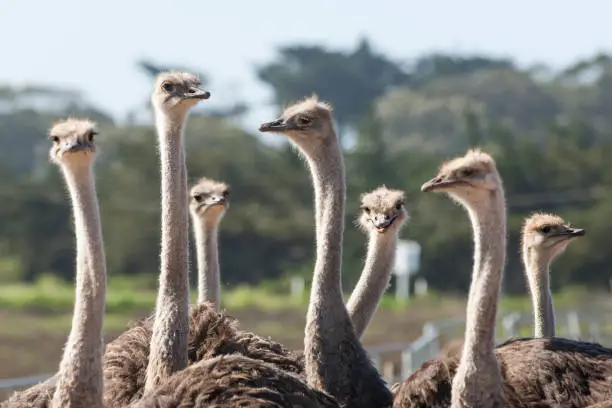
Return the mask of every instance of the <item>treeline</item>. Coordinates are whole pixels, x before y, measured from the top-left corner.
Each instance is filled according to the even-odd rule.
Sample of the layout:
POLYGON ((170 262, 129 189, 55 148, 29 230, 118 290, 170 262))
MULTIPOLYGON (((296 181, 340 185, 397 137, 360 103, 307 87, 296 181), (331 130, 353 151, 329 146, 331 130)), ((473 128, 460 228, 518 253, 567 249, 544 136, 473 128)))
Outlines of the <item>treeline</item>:
MULTIPOLYGON (((279 109, 289 101, 314 92, 332 102, 345 148, 348 187, 344 275, 347 289, 352 286, 361 270, 366 238, 352 226, 358 211, 358 195, 381 184, 405 190, 411 219, 402 237, 419 241, 423 247, 421 271, 433 288, 446 291, 466 290, 472 263, 470 227, 464 213, 443 198, 419 193, 420 185, 434 174, 442 160, 478 144, 495 156, 505 184, 510 213, 508 265, 505 286, 508 291, 523 291, 524 283, 519 254, 519 231, 523 217, 535 210, 556 212, 576 225, 587 229, 587 236, 571 246, 567 254, 553 265, 553 285, 582 284, 598 287, 608 284, 612 260, 607 241, 612 225, 612 114, 612 61, 602 54, 555 72, 543 66, 521 69, 510 60, 482 56, 426 55, 405 67, 376 52, 365 39, 352 51, 331 50, 317 46, 290 46, 282 48, 274 61, 256 68, 259 78, 272 87, 279 109)), ((45 272, 71 279, 73 274, 73 239, 68 201, 57 170, 48 164, 46 130, 54 119, 68 114, 89 116, 101 124, 100 148, 102 153, 96 169, 109 271, 113 274, 157 274, 159 255, 159 174, 155 135, 151 124, 116 125, 108 114, 81 98, 78 92, 45 87, 15 88, 7 84, 0 92, 0 280, 32 281, 45 272)), ((223 279, 225 284, 252 283, 298 274, 311 276, 314 251, 313 203, 310 182, 303 161, 286 145, 272 146, 261 141, 255 129, 242 130, 236 123, 249 107, 237 100, 235 105, 219 112, 209 113, 204 103, 190 119, 186 137, 190 181, 205 176, 224 180, 232 185, 231 209, 223 221, 220 244, 223 279)), ((139 65, 149 77, 164 67, 146 60, 139 65)))

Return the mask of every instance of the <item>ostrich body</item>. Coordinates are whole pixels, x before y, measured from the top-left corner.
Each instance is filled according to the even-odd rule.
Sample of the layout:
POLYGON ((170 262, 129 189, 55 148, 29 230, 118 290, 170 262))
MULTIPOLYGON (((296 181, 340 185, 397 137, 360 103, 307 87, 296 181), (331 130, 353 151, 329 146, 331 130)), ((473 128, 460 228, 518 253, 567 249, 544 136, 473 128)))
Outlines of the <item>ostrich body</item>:
POLYGON ((564 252, 568 244, 575 238, 585 234, 585 230, 569 227, 562 218, 551 214, 536 213, 527 218, 524 224, 522 232, 522 256, 533 304, 534 320, 534 337, 555 337, 555 317, 549 281, 550 277, 549 267, 553 260, 559 255, 564 252))
POLYGON ((388 285, 396 254, 398 234, 408 216, 404 206, 405 197, 402 191, 389 189, 383 186, 361 196, 361 213, 358 223, 359 227, 368 234, 368 248, 365 264, 359 280, 346 305, 350 317, 358 337, 362 336, 370 321, 388 285))
POLYGON ((590 405, 586 408, 612 408, 612 400, 608 400, 603 402, 591 405, 590 405))
POLYGON ((15 392, 6 400, 0 403, 0 408, 47 408, 53 396, 56 386, 58 378, 57 372, 55 375, 44 381, 24 390, 15 392))
MULTIPOLYGON (((206 302, 192 307, 190 312, 188 353, 189 367, 213 358, 237 353, 250 358, 264 361, 288 373, 297 373, 304 370, 292 353, 278 343, 244 332, 237 331, 238 322, 231 317, 216 311, 213 304, 206 302)), ((151 335, 152 317, 142 320, 121 335, 114 341, 108 344, 104 362, 105 379, 111 383, 105 387, 105 407, 124 407, 140 399, 144 392, 144 383, 151 335)), ((174 375, 179 376, 187 370, 182 370, 174 375)))
POLYGON ((220 280, 218 246, 218 230, 219 224, 225 213, 229 208, 228 196, 230 192, 228 184, 205 178, 201 178, 190 190, 190 210, 196 245, 198 268, 198 303, 209 302, 213 303, 217 311, 220 306, 220 280))
POLYGON ((178 408, 182 407, 201 408, 233 407, 290 408, 296 407, 307 408, 339 408, 337 402, 329 395, 311 388, 301 379, 290 373, 280 370, 276 366, 240 355, 227 355, 201 361, 174 375, 166 382, 131 406, 133 408, 178 408))
MULTIPOLYGON (((199 275, 199 304, 191 309, 189 314, 188 365, 219 356, 236 353, 274 365, 287 372, 303 375, 303 357, 301 353, 288 350, 280 344, 252 333, 238 330, 237 320, 218 311, 219 293, 219 283, 218 252, 216 240, 219 222, 229 206, 227 198, 229 194, 229 187, 223 183, 202 178, 190 191, 190 206, 197 247, 199 275)), ((139 321, 107 346, 104 361, 104 371, 106 380, 105 403, 107 407, 122 407, 140 399, 143 394, 150 349, 153 317, 139 321)))
POLYGON ((343 159, 339 142, 333 128, 331 107, 313 97, 286 108, 279 119, 260 125, 261 132, 276 132, 285 134, 306 158, 312 177, 315 195, 316 257, 309 306, 306 320, 304 353, 306 377, 309 385, 316 389, 325 391, 337 399, 339 404, 352 407, 379 407, 390 406, 392 402, 390 392, 369 359, 357 336, 342 297, 341 284, 341 261, 344 224, 345 182, 343 159))
POLYGON ((511 340, 493 349, 495 317, 490 309, 497 304, 499 279, 481 271, 492 272, 501 277, 505 236, 505 210, 501 180, 491 157, 477 150, 472 150, 463 157, 443 165, 437 177, 422 186, 423 191, 444 190, 467 208, 473 223, 475 244, 474 274, 468 302, 465 343, 461 356, 454 354, 427 362, 402 383, 394 387, 394 407, 507 406, 512 407, 585 406, 612 398, 612 350, 598 344, 557 338, 519 339, 511 340), (487 318, 488 326, 482 328, 483 316, 487 318), (474 333, 474 323, 479 331, 474 333), (477 313, 472 312, 478 304, 477 313))
MULTIPOLYGON (((495 355, 500 365, 503 382, 502 388, 507 398, 509 407, 584 407, 612 398, 610 387, 612 380, 612 350, 595 343, 583 342, 560 338, 521 338, 510 340, 496 347, 495 355)), ((407 379, 394 387, 394 408, 414 408, 419 407, 446 408, 451 406, 451 385, 459 363, 459 354, 454 354, 426 362, 407 379)))
POLYGON ((100 214, 93 173, 93 165, 96 155, 94 140, 96 133, 95 124, 89 120, 75 119, 68 119, 59 122, 51 128, 49 138, 53 143, 50 153, 51 161, 60 166, 71 198, 76 239, 76 294, 72 325, 57 374, 48 380, 29 389, 15 394, 2 405, 8 407, 84 407, 101 408, 103 391, 102 356, 103 350, 102 331, 106 292, 106 265, 100 221, 100 214))
POLYGON ((152 98, 158 134, 161 163, 161 227, 161 258, 159 288, 153 325, 149 359, 144 390, 149 390, 175 372, 184 369, 187 365, 188 324, 189 319, 188 240, 187 188, 185 154, 183 143, 183 128, 190 108, 199 101, 210 97, 210 93, 201 90, 199 80, 192 74, 176 72, 160 74, 157 78, 152 98))

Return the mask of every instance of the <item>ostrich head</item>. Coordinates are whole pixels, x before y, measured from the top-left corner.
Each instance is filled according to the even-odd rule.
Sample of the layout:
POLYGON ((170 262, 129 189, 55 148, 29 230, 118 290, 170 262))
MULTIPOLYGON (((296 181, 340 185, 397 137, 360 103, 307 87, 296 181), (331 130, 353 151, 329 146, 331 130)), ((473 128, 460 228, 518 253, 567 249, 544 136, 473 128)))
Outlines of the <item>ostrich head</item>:
POLYGON ((585 230, 572 227, 560 217, 552 214, 539 213, 535 213, 525 220, 522 232, 522 244, 525 251, 532 250, 539 252, 546 260, 550 262, 558 255, 563 253, 569 243, 575 238, 585 235, 585 230))
POLYGON ((282 133, 288 136, 290 140, 307 154, 316 154, 322 146, 329 144, 329 139, 332 135, 335 137, 333 130, 332 109, 331 105, 325 102, 319 101, 317 95, 313 96, 304 100, 287 107, 279 118, 273 121, 261 124, 259 130, 262 132, 275 132, 282 133))
POLYGON ((190 108, 196 104, 199 100, 208 99, 210 96, 210 92, 200 89, 201 83, 197 76, 189 73, 173 71, 159 74, 156 80, 154 89, 152 95, 152 103, 155 109, 167 114, 178 115, 186 115, 190 108))
POLYGON ((81 119, 69 118, 55 123, 50 130, 48 138, 52 141, 52 146, 49 153, 51 161, 57 164, 72 166, 87 165, 91 164, 95 157, 96 153, 96 147, 94 143, 94 138, 97 134, 95 123, 86 119, 81 119))
POLYGON ((229 203, 228 199, 230 192, 229 186, 225 183, 206 178, 202 178, 190 189, 190 208, 193 214, 198 217, 208 221, 219 222, 229 207, 229 203))
POLYGON ((380 186, 374 190, 361 196, 361 214, 358 220, 359 227, 364 231, 375 231, 379 233, 384 233, 390 230, 397 231, 402 227, 404 223, 408 218, 408 214, 404 206, 405 197, 403 191, 389 189, 385 186, 380 186))
POLYGON ((494 158, 478 149, 470 149, 464 156, 453 159, 443 164, 438 172, 437 176, 423 184, 421 188, 421 192, 438 191, 442 191, 447 193, 454 199, 460 203, 468 207, 472 207, 484 201, 485 203, 502 185, 501 178, 497 170, 494 158))

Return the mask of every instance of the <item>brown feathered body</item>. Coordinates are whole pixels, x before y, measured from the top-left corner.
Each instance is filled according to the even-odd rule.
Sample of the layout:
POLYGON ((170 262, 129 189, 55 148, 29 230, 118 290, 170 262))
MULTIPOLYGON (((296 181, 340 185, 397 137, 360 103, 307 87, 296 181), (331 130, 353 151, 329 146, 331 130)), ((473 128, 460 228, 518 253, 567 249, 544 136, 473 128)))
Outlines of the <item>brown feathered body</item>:
MULTIPOLYGON (((288 350, 280 344, 269 339, 258 336, 252 333, 238 330, 237 320, 215 310, 212 304, 204 303, 191 308, 190 315, 189 349, 188 354, 190 364, 218 356, 236 353, 269 363, 284 371, 300 376, 304 376, 304 358, 302 352, 288 350)), ((106 407, 124 407, 142 397, 149 354, 153 318, 150 317, 139 321, 107 345, 103 361, 104 377, 104 401, 106 407)), ((55 389, 55 376, 50 379, 25 390, 16 393, 3 403, 2 407, 46 408, 55 389)))
POLYGON ((266 408, 339 408, 337 402, 330 396, 320 391, 315 390, 308 386, 304 380, 293 374, 280 370, 277 366, 237 354, 220 356, 201 361, 180 372, 175 373, 170 379, 132 405, 131 408, 180 408, 184 407, 197 408, 229 408, 233 407, 266 408))
MULTIPOLYGON (((577 341, 561 338, 524 338, 510 340, 498 346, 495 351, 501 370, 505 395, 512 407, 585 407, 612 398, 612 350, 595 343, 577 341)), ((407 379, 393 388, 394 398, 394 408, 427 408, 450 407, 451 385, 459 360, 459 354, 449 354, 438 359, 427 362, 407 379)))
POLYGON ((16 392, 8 399, 0 404, 0 408, 47 408, 50 404, 54 392, 57 379, 57 374, 48 379, 25 390, 16 392))
MULTIPOLYGON (((272 364, 279 369, 302 376, 304 369, 303 360, 299 354, 288 350, 278 343, 248 332, 239 331, 237 321, 231 317, 216 311, 213 305, 208 302, 192 307, 190 315, 188 354, 189 365, 218 356, 236 353, 272 364)), ((123 407, 141 398, 143 391, 151 337, 152 318, 143 320, 108 344, 104 358, 105 400, 105 407, 123 407)))
POLYGON ((612 408, 612 399, 603 402, 588 406, 587 408, 612 408))

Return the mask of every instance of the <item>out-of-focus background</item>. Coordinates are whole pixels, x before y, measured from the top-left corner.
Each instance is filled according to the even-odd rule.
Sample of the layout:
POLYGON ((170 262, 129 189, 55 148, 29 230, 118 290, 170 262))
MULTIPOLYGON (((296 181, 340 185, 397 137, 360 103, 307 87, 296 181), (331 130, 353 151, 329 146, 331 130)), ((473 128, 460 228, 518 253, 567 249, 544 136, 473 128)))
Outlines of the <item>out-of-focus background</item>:
POLYGON ((381 184, 405 190, 411 219, 401 238, 421 244, 420 264, 411 276, 409 296, 393 282, 363 340, 389 378, 401 371, 397 367, 425 349, 425 357, 438 351, 449 338, 460 336, 472 261, 471 229, 465 212, 439 195, 421 195, 419 185, 434 175, 441 161, 478 144, 494 155, 504 180, 510 213, 508 255, 498 337, 532 333, 529 301, 519 254, 519 232, 523 217, 536 210, 555 212, 587 232, 552 267, 552 282, 561 335, 605 340, 611 322, 612 232, 612 42, 608 22, 612 5, 603 1, 585 0, 570 7, 551 0, 491 5, 483 0, 372 3, 364 0, 331 3, 321 0, 298 3, 275 0, 253 2, 139 1, 80 2, 76 0, 4 2, 0 8, 0 302, 0 379, 55 372, 69 327, 73 303, 74 251, 69 202, 57 168, 48 163, 46 132, 53 121, 66 115, 87 116, 101 124, 100 153, 96 171, 110 279, 105 325, 107 342, 123 330, 130 320, 150 314, 154 305, 159 257, 159 169, 148 93, 156 73, 173 67, 199 73, 212 99, 199 104, 190 116, 186 138, 190 181, 205 176, 226 181, 232 186, 231 207, 221 225, 220 252, 224 308, 241 320, 241 327, 270 336, 292 348, 302 348, 304 318, 314 257, 312 191, 306 166, 280 135, 259 135, 257 124, 274 118, 286 103, 315 92, 334 105, 338 131, 345 149, 348 184, 343 281, 348 296, 363 266, 366 237, 353 226, 360 194, 381 184), (395 352, 394 368, 381 362, 395 352), (439 332, 449 326, 455 331, 441 339, 439 332))

